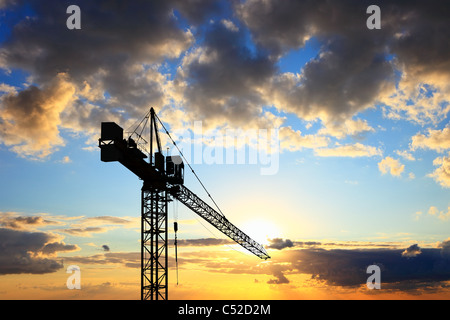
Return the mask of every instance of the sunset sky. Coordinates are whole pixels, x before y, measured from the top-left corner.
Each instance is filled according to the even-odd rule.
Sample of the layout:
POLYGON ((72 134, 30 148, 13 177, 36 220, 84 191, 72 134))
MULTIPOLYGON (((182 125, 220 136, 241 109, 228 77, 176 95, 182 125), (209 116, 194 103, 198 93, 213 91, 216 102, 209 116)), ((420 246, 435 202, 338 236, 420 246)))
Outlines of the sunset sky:
MULTIPOLYGON (((119 163, 101 163, 98 142, 101 121, 113 121, 128 130, 153 107, 191 162, 193 168, 228 219, 266 247, 271 259, 263 261, 242 249, 180 203, 169 204, 170 226, 175 219, 179 224, 179 285, 176 281, 172 228, 169 233, 170 245, 169 299, 450 299, 450 21, 450 7, 443 1, 363 1, 231 0, 100 1, 0 0, 0 299, 140 299, 140 192, 142 182, 119 163), (381 290, 368 290, 366 267, 376 264, 381 268, 381 290), (366 8, 373 3, 381 9, 381 29, 368 29, 366 8), (69 265, 79 265, 81 272, 81 290, 66 288, 69 265), (67 29, 68 5, 78 5, 81 11, 81 29, 67 29), (257 140, 236 140, 237 146, 224 145, 228 132, 240 137, 256 132, 257 140), (239 150, 245 157, 238 162, 239 150)), ((189 170, 185 171, 185 185, 207 202, 208 196, 189 170)), ((177 154, 163 135, 164 150, 177 154)))

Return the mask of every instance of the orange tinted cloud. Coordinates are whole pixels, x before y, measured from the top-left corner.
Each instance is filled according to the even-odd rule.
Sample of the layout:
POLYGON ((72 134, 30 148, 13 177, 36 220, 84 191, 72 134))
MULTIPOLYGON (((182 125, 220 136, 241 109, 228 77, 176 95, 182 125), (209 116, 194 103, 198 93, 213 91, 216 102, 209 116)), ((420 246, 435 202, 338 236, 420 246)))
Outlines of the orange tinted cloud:
POLYGON ((449 156, 445 156, 436 158, 433 162, 434 165, 437 166, 436 170, 432 173, 427 176, 429 176, 433 178, 443 187, 450 188, 450 151, 448 155, 449 156))
POLYGON ((386 157, 379 162, 378 165, 380 172, 383 174, 389 173, 394 176, 400 176, 404 170, 405 166, 404 165, 400 163, 400 161, 391 157, 386 157))
POLYGON ((427 135, 419 133, 412 137, 412 141, 411 146, 414 149, 422 148, 425 149, 431 149, 440 152, 450 149, 450 125, 440 130, 435 130, 429 129, 427 135))
POLYGON ((60 114, 74 99, 75 89, 74 85, 68 81, 67 74, 58 74, 51 82, 42 88, 31 86, 23 90, 16 94, 8 94, 2 97, 0 107, 0 139, 6 145, 12 147, 12 150, 21 156, 39 159, 47 156, 60 146, 64 146, 64 141, 60 134, 58 127, 61 123, 60 114))

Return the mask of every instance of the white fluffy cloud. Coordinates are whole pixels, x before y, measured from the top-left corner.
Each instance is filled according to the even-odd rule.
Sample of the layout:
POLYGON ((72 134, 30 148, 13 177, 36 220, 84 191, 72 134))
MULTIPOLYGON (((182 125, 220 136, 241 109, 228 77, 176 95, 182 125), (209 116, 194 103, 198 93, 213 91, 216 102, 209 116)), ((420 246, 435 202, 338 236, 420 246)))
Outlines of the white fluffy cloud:
POLYGON ((389 173, 394 176, 401 176, 402 172, 404 171, 405 167, 403 164, 401 164, 399 160, 388 156, 381 160, 378 164, 379 169, 382 174, 386 174, 389 173))
POLYGON ((429 129, 426 135, 421 133, 419 133, 412 137, 411 146, 413 150, 421 148, 424 149, 429 149, 434 150, 438 152, 442 152, 446 150, 450 149, 450 125, 441 130, 437 130, 429 129))
POLYGON ((441 186, 446 188, 450 188, 450 151, 447 156, 444 156, 436 158, 433 162, 433 164, 437 167, 434 172, 429 174, 428 176, 431 177, 437 181, 441 186))

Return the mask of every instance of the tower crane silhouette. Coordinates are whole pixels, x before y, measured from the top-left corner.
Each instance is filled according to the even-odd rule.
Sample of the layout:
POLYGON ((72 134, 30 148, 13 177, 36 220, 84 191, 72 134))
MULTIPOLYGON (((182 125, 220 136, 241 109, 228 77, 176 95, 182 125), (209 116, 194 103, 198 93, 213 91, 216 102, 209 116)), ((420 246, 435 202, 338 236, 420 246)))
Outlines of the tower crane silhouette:
MULTIPOLYGON (((141 300, 168 300, 168 203, 174 199, 182 203, 217 229, 243 247, 261 259, 266 259, 270 258, 263 246, 252 239, 228 220, 217 205, 179 149, 162 122, 156 114, 152 107, 133 132, 124 140, 123 128, 114 122, 101 122, 101 136, 99 140, 99 146, 101 150, 101 161, 106 162, 118 161, 143 181, 143 185, 141 189, 141 300), (201 184, 217 208, 217 211, 184 185, 184 160, 201 184), (163 156, 158 128, 158 123, 160 124, 180 153, 180 156, 163 156), (142 135, 144 128, 148 123, 150 127, 150 139, 148 143, 142 135), (149 156, 142 152, 138 145, 143 144, 149 144, 149 156), (153 139, 157 145, 157 151, 153 154, 153 139), (138 133, 138 128, 142 129, 138 133)), ((174 222, 175 238, 178 224, 174 222)))

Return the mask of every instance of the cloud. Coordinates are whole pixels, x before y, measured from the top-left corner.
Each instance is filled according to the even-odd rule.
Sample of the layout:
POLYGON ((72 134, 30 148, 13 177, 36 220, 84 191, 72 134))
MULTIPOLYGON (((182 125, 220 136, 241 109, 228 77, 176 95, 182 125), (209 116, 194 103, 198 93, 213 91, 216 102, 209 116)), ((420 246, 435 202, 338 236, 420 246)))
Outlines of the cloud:
POLYGON ((0 86, 0 92, 12 94, 16 94, 17 92, 16 88, 13 86, 3 83, 1 83, 0 86))
MULTIPOLYGON (((450 239, 444 241, 440 243, 439 242, 438 248, 441 248, 441 254, 446 257, 450 257, 450 239)), ((449 210, 450 212, 450 209, 449 210)))
POLYGON ((368 265, 378 265, 381 269, 382 288, 410 293, 420 292, 422 290, 439 290, 445 287, 445 283, 450 280, 450 240, 438 243, 435 248, 425 247, 421 248, 416 244, 405 248, 400 244, 391 243, 353 242, 330 243, 330 242, 293 241, 286 239, 272 239, 273 248, 271 260, 263 263, 258 262, 245 264, 237 264, 231 253, 219 253, 215 251, 201 252, 186 252, 179 259, 180 265, 191 264, 201 265, 206 271, 218 273, 237 274, 266 275, 270 277, 266 283, 273 285, 289 284, 295 287, 300 284, 294 279, 296 275, 310 275, 315 282, 325 284, 329 286, 347 288, 357 288, 364 287, 369 276, 366 272, 368 265), (215 260, 220 257, 220 261, 215 260))
POLYGON ((245 127, 259 117, 263 100, 260 93, 261 89, 274 73, 276 69, 269 57, 262 52, 252 52, 247 46, 244 32, 231 30, 222 24, 214 24, 205 32, 203 44, 185 56, 178 71, 176 79, 179 89, 182 93, 182 102, 188 114, 195 116, 197 120, 204 120, 203 126, 208 127, 226 124, 245 127))
POLYGON ((446 150, 450 149, 450 126, 447 126, 441 130, 436 130, 428 129, 427 135, 419 133, 412 137, 411 148, 414 150, 421 148, 424 149, 429 149, 434 150, 438 152, 442 152, 446 150))
POLYGON ((415 161, 416 160, 414 156, 412 154, 405 150, 396 150, 395 153, 400 156, 407 160, 411 161, 415 161))
POLYGON ((273 275, 274 277, 275 275, 276 279, 271 279, 267 281, 267 284, 277 284, 275 285, 283 284, 287 284, 291 282, 285 277, 283 273, 283 269, 285 269, 285 267, 277 265, 276 265, 271 268, 272 270, 273 275))
POLYGON ((314 149, 328 146, 329 142, 329 138, 318 135, 303 135, 301 131, 292 129, 290 126, 280 128, 279 132, 280 142, 280 146, 281 150, 297 151, 305 148, 309 148, 314 149))
POLYGON ((41 252, 45 255, 53 256, 57 254, 55 253, 62 252, 67 252, 78 251, 79 247, 76 245, 67 245, 61 242, 51 242, 53 243, 48 243, 43 246, 41 250, 41 252))
POLYGON ((64 164, 71 163, 72 161, 69 156, 64 156, 59 162, 64 164))
MULTIPOLYGON (((321 242, 313 241, 295 241, 294 244, 297 247, 302 247, 317 246, 322 244, 321 242)), ((328 245, 330 244, 325 244, 328 245)))
POLYGON ((0 252, 0 274, 19 274, 23 273, 40 274, 55 272, 63 267, 62 261, 52 258, 59 252, 69 252, 79 250, 79 247, 75 245, 66 245, 56 236, 48 233, 38 232, 30 232, 0 228, 0 245, 2 249, 0 252))
MULTIPOLYGON (((421 149, 428 149, 433 150, 439 152, 443 152, 450 149, 450 128, 447 124, 447 126, 441 130, 437 130, 429 129, 426 135, 419 133, 412 137, 411 148, 412 150, 421 149)), ((447 156, 438 157, 433 161, 433 165, 437 166, 434 172, 427 175, 427 176, 432 178, 443 187, 450 187, 450 151, 447 156)))
POLYGON ((443 221, 446 221, 450 219, 450 205, 447 209, 447 212, 443 211, 440 211, 437 207, 433 206, 430 206, 428 213, 429 215, 434 216, 443 221))
POLYGON ((415 257, 420 254, 421 254, 421 248, 416 244, 414 244, 409 247, 402 252, 402 256, 405 257, 409 258, 411 257, 415 257))
POLYGON ((337 147, 325 148, 321 148, 315 149, 316 155, 322 157, 353 157, 351 158, 360 157, 365 157, 380 156, 382 152, 377 148, 372 146, 368 146, 360 143, 353 144, 339 145, 337 147))
MULTIPOLYGON (((347 56, 339 53, 323 53, 320 59, 312 60, 306 64, 300 75, 286 73, 274 76, 269 85, 265 88, 264 93, 266 100, 280 110, 294 114, 303 119, 310 120, 320 119, 328 126, 327 133, 342 137, 349 133, 344 123, 350 119, 359 112, 374 105, 377 98, 390 84, 386 79, 392 71, 387 62, 378 61, 372 66, 370 62, 361 61, 354 57, 347 56), (362 66, 355 66, 355 71, 344 69, 348 61, 360 61, 362 66), (358 78, 367 77, 370 73, 374 75, 369 80, 358 78), (349 90, 347 87, 354 87, 349 90), (370 69, 380 69, 375 71, 370 69)), ((361 127, 362 123, 358 123, 360 132, 372 131, 369 126, 361 127)))
POLYGON ((389 173, 394 176, 401 176, 401 175, 404 170, 405 166, 398 160, 388 156, 380 161, 378 164, 379 169, 382 174, 386 174, 389 173))
MULTIPOLYGON (((379 95, 391 87, 393 76, 393 66, 380 57, 384 55, 383 40, 373 34, 369 36, 364 27, 358 27, 362 22, 363 15, 359 17, 349 12, 354 12, 354 3, 345 2, 331 3, 325 1, 313 2, 284 1, 282 5, 272 1, 247 1, 236 6, 237 14, 249 28, 257 43, 268 49, 274 56, 281 56, 289 50, 300 48, 312 37, 316 37, 322 45, 318 56, 307 63, 303 68, 300 75, 286 73, 274 77, 267 92, 269 100, 281 109, 297 114, 301 118, 311 119, 320 118, 328 122, 344 121, 360 111, 373 105, 379 95)), ((357 3, 361 8, 361 12, 365 12, 364 4, 357 3)))
POLYGON ((430 6, 419 3, 385 1, 381 2, 383 26, 379 33, 370 32, 365 26, 367 16, 356 12, 364 13, 371 3, 367 1, 343 1, 337 2, 284 0, 281 5, 277 0, 250 0, 235 3, 236 14, 250 30, 256 43, 265 48, 275 57, 282 56, 291 50, 301 48, 312 38, 321 44, 318 55, 306 64, 298 75, 289 73, 278 75, 273 78, 271 88, 267 93, 274 105, 283 110, 295 113, 300 117, 308 119, 320 118, 326 121, 344 121, 353 115, 380 102, 384 103, 387 117, 394 119, 405 119, 421 123, 430 122, 436 123, 444 118, 450 109, 448 100, 450 69, 450 61, 444 53, 449 51, 449 44, 445 40, 449 35, 449 27, 442 33, 442 27, 449 24, 442 2, 434 1, 430 6), (401 72, 401 79, 395 76, 396 70, 401 72))
POLYGON ((366 120, 356 119, 358 120, 348 119, 343 120, 345 121, 341 121, 334 123, 325 123, 325 127, 319 130, 319 134, 324 135, 330 135, 336 137, 340 139, 344 138, 349 135, 356 138, 360 138, 369 132, 373 132, 376 130, 368 124, 366 120))
MULTIPOLYGON (((97 233, 104 233, 114 229, 122 227, 125 228, 137 228, 136 222, 139 220, 137 219, 125 217, 103 216, 99 216, 89 217, 81 216, 79 217, 73 217, 62 220, 69 220, 70 222, 68 225, 67 222, 60 222, 57 224, 64 224, 63 228, 53 229, 53 231, 79 237, 91 237, 97 233)), ((61 217, 55 217, 56 220, 61 220, 61 217)))
MULTIPOLYGON (((162 107, 166 99, 163 92, 164 76, 157 71, 157 65, 167 58, 177 58, 193 43, 193 34, 178 27, 172 11, 175 5, 180 5, 180 12, 189 12, 190 16, 200 15, 186 8, 186 3, 178 1, 135 1, 122 4, 105 1, 96 2, 80 1, 76 4, 82 8, 83 19, 81 32, 70 32, 65 26, 67 4, 42 1, 14 1, 15 10, 27 5, 36 18, 23 20, 9 27, 14 29, 14 35, 3 44, 0 53, 5 68, 22 70, 30 74, 29 80, 32 85, 13 94, 5 95, 1 102, 2 115, 0 121, 0 141, 22 156, 33 158, 44 158, 65 144, 60 134, 60 128, 91 135, 98 131, 98 124, 102 121, 123 119, 121 111, 125 110, 132 117, 142 116, 149 105, 162 107)), ((211 1, 197 1, 199 5, 211 1)))
MULTIPOLYGON (((284 130, 286 150, 295 151, 305 147, 321 148, 319 156, 335 156, 339 153, 353 157, 380 154, 379 150, 357 144, 327 148, 327 135, 340 140, 350 136, 359 140, 374 130, 368 122, 356 116, 363 111, 381 104, 387 118, 438 124, 450 110, 449 97, 450 64, 447 54, 448 23, 444 3, 435 0, 430 4, 386 1, 382 3, 383 28, 374 32, 365 28, 367 1, 353 2, 348 0, 336 2, 325 1, 265 0, 233 1, 229 4, 213 0, 129 1, 125 4, 102 0, 95 3, 85 0, 77 1, 83 13, 82 31, 72 32, 64 28, 66 4, 61 2, 16 0, 2 3, 19 11, 26 5, 34 14, 33 18, 7 22, 7 27, 14 31, 0 50, 0 66, 9 70, 19 69, 29 74, 27 87, 21 88, 3 85, 1 108, 10 111, 0 118, 0 140, 12 150, 26 157, 44 158, 65 144, 60 131, 86 134, 89 145, 94 145, 100 121, 130 122, 143 115, 150 105, 160 110, 180 109, 183 114, 183 121, 203 120, 204 128, 266 126, 271 123, 263 111, 263 107, 273 107, 280 113, 291 114, 308 121, 320 119, 323 126, 316 135, 307 135, 289 128, 284 130), (41 104, 32 104, 35 110, 52 102, 49 88, 54 88, 60 74, 65 74, 67 101, 44 112, 47 125, 40 136, 32 135, 26 124, 20 124, 24 131, 14 130, 11 124, 20 121, 20 115, 10 110, 25 110, 25 97, 41 97, 41 104), (303 47, 310 39, 317 43, 317 55, 300 69, 290 73, 281 72, 277 63, 289 52, 303 47)), ((175 126, 181 125, 171 118, 175 126)))
POLYGON ((427 284, 450 280, 450 260, 441 254, 441 249, 435 248, 422 248, 418 255, 418 247, 411 246, 410 252, 416 253, 415 259, 405 259, 402 253, 409 250, 385 249, 360 249, 346 250, 338 249, 326 250, 318 248, 285 251, 289 254, 289 259, 292 269, 297 273, 311 274, 312 278, 324 281, 329 285, 354 287, 364 285, 368 276, 366 272, 367 266, 375 264, 381 267, 382 286, 387 285, 392 289, 405 290, 403 291, 418 290, 427 284))
POLYGON ((91 237, 93 232, 94 233, 104 233, 112 229, 113 228, 101 227, 84 227, 80 228, 72 228, 58 229, 57 231, 75 236, 82 237, 91 237))
POLYGON ((0 226, 5 228, 19 230, 30 230, 38 228, 42 226, 51 225, 57 225, 62 223, 57 221, 45 219, 41 216, 22 216, 17 213, 13 212, 0 212, 0 226))
POLYGON ((225 27, 231 31, 236 32, 240 31, 239 30, 239 28, 230 20, 226 19, 222 19, 221 22, 225 27))
POLYGON ((199 247, 208 246, 213 246, 228 245, 235 244, 235 242, 234 242, 229 239, 206 238, 202 238, 200 239, 178 239, 177 241, 177 245, 180 246, 201 246, 199 247))
POLYGON ((294 243, 290 240, 288 239, 284 240, 280 238, 276 238, 272 239, 269 239, 269 245, 265 246, 270 249, 274 249, 281 250, 285 248, 289 248, 294 246, 294 243))
MULTIPOLYGON (((380 102, 383 106, 382 108, 385 118, 392 120, 407 120, 423 126, 429 124, 436 125, 446 118, 450 108, 448 97, 449 90, 446 85, 442 84, 438 85, 430 85, 424 84, 428 79, 424 79, 420 82, 409 73, 407 80, 402 79, 399 84, 397 90, 380 97, 380 102)), ((428 83, 433 83, 434 79, 430 78, 428 83)), ((446 77, 448 77, 443 70, 442 74, 446 77)))
POLYGON ((433 161, 433 165, 437 166, 436 170, 432 173, 428 174, 429 177, 431 177, 443 187, 446 188, 450 188, 450 153, 449 151, 448 156, 439 157, 437 158, 433 161))
POLYGON ((208 20, 211 16, 215 14, 219 14, 222 10, 221 3, 215 0, 176 0, 172 2, 176 10, 177 10, 192 23, 197 24, 208 20))
POLYGON ((428 214, 432 215, 436 215, 438 213, 438 209, 436 207, 432 206, 431 206, 428 211, 428 214))
MULTIPOLYGON (((126 5, 103 0, 95 3, 82 0, 76 4, 82 8, 83 19, 81 32, 72 32, 63 27, 67 16, 59 13, 66 12, 67 4, 62 2, 51 5, 52 1, 26 1, 38 19, 26 19, 19 22, 15 35, 3 48, 3 52, 9 65, 30 71, 38 81, 47 81, 63 70, 71 76, 78 84, 94 76, 101 76, 102 84, 106 82, 110 91, 118 90, 124 93, 118 86, 117 80, 128 79, 130 68, 137 64, 161 62, 164 57, 177 57, 192 43, 192 34, 177 27, 175 18, 172 13, 175 4, 181 1, 132 1, 126 5), (122 72, 122 76, 115 80, 112 76, 118 76, 122 72)), ((136 88, 133 81, 121 81, 127 89, 136 88)), ((17 1, 18 5, 23 5, 23 1, 17 1)))
POLYGON ((109 252, 103 252, 105 253, 88 256, 73 256, 65 258, 65 263, 75 264, 98 265, 117 265, 129 268, 141 268, 141 257, 140 252, 117 252, 113 253, 109 252))
POLYGON ((97 216, 95 217, 87 217, 80 220, 80 224, 87 226, 107 225, 111 224, 115 225, 116 224, 123 225, 127 225, 133 222, 130 220, 118 217, 110 216, 97 216))
POLYGON ((65 144, 58 128, 61 124, 60 113, 72 102, 75 91, 74 87, 65 74, 59 74, 41 89, 35 86, 31 86, 15 94, 8 94, 1 97, 0 104, 0 139, 6 146, 10 146, 12 150, 22 157, 29 157, 37 159, 44 158, 61 146, 65 144))

